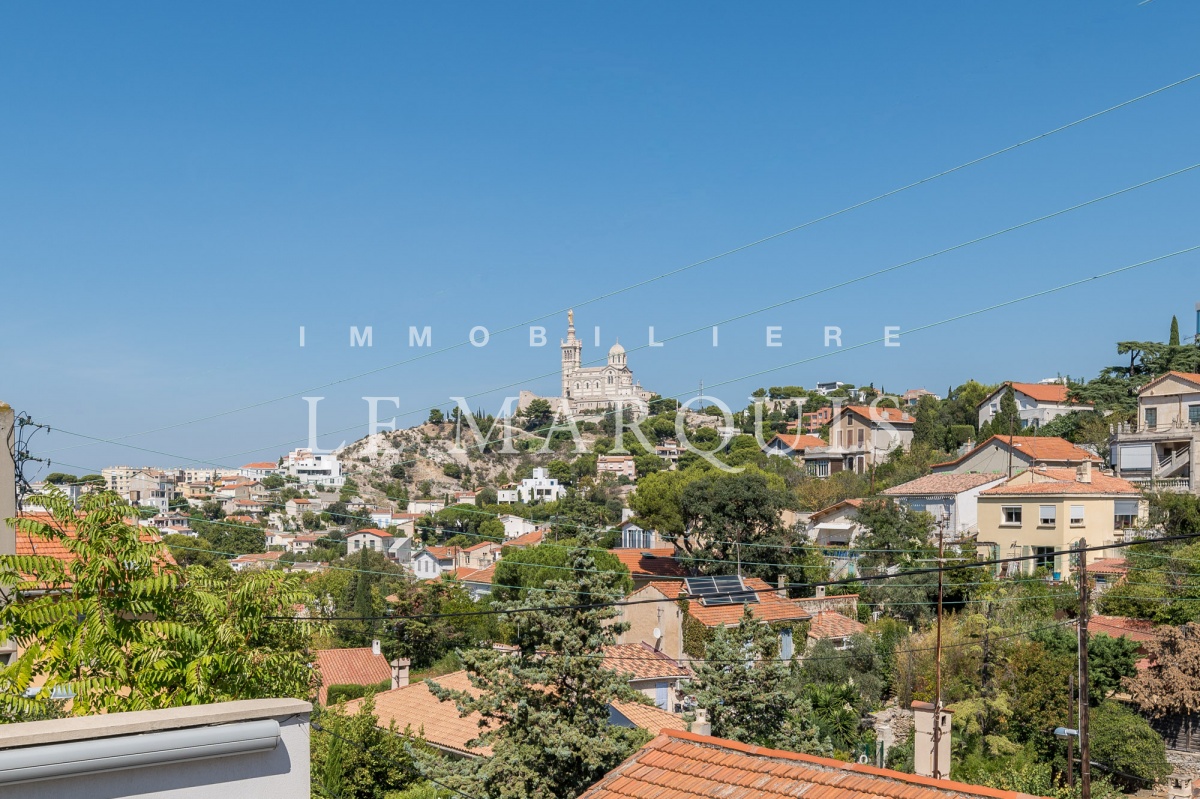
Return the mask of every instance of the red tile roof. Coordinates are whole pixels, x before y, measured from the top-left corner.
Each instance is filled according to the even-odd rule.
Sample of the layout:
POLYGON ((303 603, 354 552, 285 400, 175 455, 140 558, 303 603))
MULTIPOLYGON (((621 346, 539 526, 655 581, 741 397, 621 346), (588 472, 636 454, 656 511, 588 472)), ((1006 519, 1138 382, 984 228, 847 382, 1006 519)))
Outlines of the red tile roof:
POLYGON ((810 520, 814 521, 837 510, 847 507, 860 508, 865 500, 862 498, 847 499, 825 508, 813 512, 810 516, 810 520))
POLYGON ((1127 562, 1124 558, 1107 558, 1097 560, 1087 564, 1088 572, 1092 574, 1121 575, 1127 574, 1129 570, 1127 562))
POLYGON ((455 560, 460 549, 456 546, 443 546, 429 545, 424 550, 439 560, 455 560))
POLYGON ((915 423, 915 417, 906 411, 900 409, 879 407, 872 408, 868 406, 844 406, 843 413, 853 413, 872 422, 887 422, 891 424, 911 425, 915 423))
POLYGON ((1038 469, 1034 468, 996 487, 982 491, 981 496, 1089 494, 1107 494, 1140 495, 1140 490, 1127 480, 1103 474, 1093 469, 1090 483, 1079 482, 1076 478, 1076 470, 1072 468, 1058 468, 1038 469), (1031 474, 1034 482, 1021 482, 1031 474))
POLYGON ((990 474, 972 473, 958 474, 941 473, 927 475, 885 490, 881 493, 888 496, 937 496, 961 493, 1000 479, 1000 475, 990 474))
MULTIPOLYGON (((781 597, 764 580, 757 578, 744 578, 745 587, 756 592, 759 601, 747 605, 755 618, 766 621, 805 620, 810 619, 810 614, 790 599, 781 597)), ((735 626, 741 620, 744 606, 735 604, 705 605, 698 599, 690 599, 688 603, 688 614, 708 627, 735 626)), ((686 594, 685 582, 656 581, 650 584, 666 597, 673 598, 686 594)))
POLYGON ((970 797, 993 799, 1028 799, 1026 794, 931 778, 820 757, 770 749, 682 731, 665 730, 581 795, 580 799, 793 799, 944 799, 970 797))
POLYGON ((867 630, 865 625, 840 613, 832 611, 819 611, 812 619, 807 637, 815 639, 845 638, 867 630))
POLYGON ((1090 633, 1102 633, 1114 637, 1127 637, 1136 642, 1146 642, 1159 639, 1153 631, 1156 625, 1149 621, 1125 617, 1096 615, 1090 617, 1088 621, 1088 628, 1090 633))
POLYGON ((796 451, 802 451, 810 447, 823 447, 828 446, 826 441, 817 436, 804 434, 794 435, 776 434, 773 440, 778 440, 791 450, 796 451))
POLYGON ((1093 453, 1059 437, 1045 436, 1006 436, 994 435, 960 457, 950 461, 934 464, 933 468, 957 464, 986 447, 994 440, 1002 447, 1012 446, 1036 462, 1054 462, 1081 463, 1085 461, 1102 462, 1102 458, 1093 453))
POLYGON ((379 528, 362 528, 349 535, 368 534, 381 538, 393 538, 393 535, 379 528))
POLYGON ((321 683, 318 699, 321 704, 326 704, 327 686, 344 684, 363 685, 373 685, 392 678, 391 668, 384 656, 374 654, 371 647, 316 650, 315 664, 319 671, 321 683))
POLYGON ((497 564, 496 562, 486 567, 469 573, 459 579, 465 582, 492 584, 497 564))
POLYGON ((688 678, 692 676, 690 670, 666 655, 643 642, 628 644, 616 644, 604 648, 604 666, 612 671, 630 675, 630 679, 640 680, 674 678, 688 678))
POLYGON ((542 543, 546 534, 540 530, 535 530, 504 542, 504 546, 522 547, 535 546, 542 543))
POLYGON ((675 558, 674 547, 649 549, 623 548, 608 550, 627 567, 633 577, 686 577, 686 569, 675 558))
POLYGON ((1022 393, 1039 402, 1056 403, 1067 403, 1069 387, 1060 383, 1048 384, 1034 384, 1006 381, 998 390, 987 397, 980 405, 981 406, 1007 386, 1011 386, 1014 390, 1022 393))
POLYGON ((1166 378, 1170 377, 1174 377, 1200 386, 1200 374, 1196 373, 1189 373, 1174 371, 1170 371, 1150 381, 1139 388, 1139 394, 1145 391, 1150 387, 1157 384, 1166 378))
MULTIPOLYGON (((17 529, 15 535, 16 555, 21 556, 39 555, 53 558, 66 564, 77 560, 77 556, 58 538, 47 538, 17 529)), ((73 538, 75 533, 75 524, 68 524, 63 528, 51 513, 39 512, 21 512, 18 519, 41 523, 62 531, 65 537, 73 538)), ((140 527, 142 543, 156 543, 162 541, 161 531, 154 527, 140 527)), ((175 559, 165 547, 161 551, 161 556, 164 562, 175 564, 175 559)), ((68 588, 70 583, 52 587, 56 588, 68 588)), ((129 524, 134 525, 135 521, 129 520, 129 524)), ((42 588, 51 588, 48 584, 42 588)), ((29 575, 31 579, 37 575, 29 575)))
POLYGON ((240 468, 247 469, 263 470, 266 469, 274 469, 278 468, 278 464, 275 462, 255 462, 244 465, 244 466, 240 468))

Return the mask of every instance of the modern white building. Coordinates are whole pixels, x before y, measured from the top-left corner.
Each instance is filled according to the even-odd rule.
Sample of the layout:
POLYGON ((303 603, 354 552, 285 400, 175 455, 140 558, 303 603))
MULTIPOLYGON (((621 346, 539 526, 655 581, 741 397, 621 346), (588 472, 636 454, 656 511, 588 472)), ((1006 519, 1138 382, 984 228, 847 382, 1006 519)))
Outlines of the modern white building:
POLYGON ((412 558, 412 539, 408 537, 396 536, 382 530, 369 528, 356 531, 347 537, 347 555, 351 556, 365 549, 379 552, 392 561, 403 564, 408 564, 412 558))
POLYGON ((345 478, 341 475, 340 462, 334 454, 314 454, 306 449, 297 449, 285 455, 282 467, 286 475, 296 478, 303 484, 317 484, 338 487, 344 484, 345 478))
POLYGON ((566 490, 557 479, 549 478, 547 469, 538 467, 533 469, 533 476, 522 480, 515 489, 517 501, 528 504, 554 501, 565 495, 566 490))
POLYGON ((505 514, 498 517, 499 521, 504 525, 506 539, 513 539, 532 532, 538 528, 538 523, 513 514, 505 514))

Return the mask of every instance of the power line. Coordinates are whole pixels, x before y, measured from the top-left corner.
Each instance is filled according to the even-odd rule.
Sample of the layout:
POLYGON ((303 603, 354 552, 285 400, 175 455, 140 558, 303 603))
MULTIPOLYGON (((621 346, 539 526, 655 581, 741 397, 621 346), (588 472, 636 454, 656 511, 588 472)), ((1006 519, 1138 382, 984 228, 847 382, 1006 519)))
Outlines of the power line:
MULTIPOLYGON (((567 307, 584 307, 654 283, 840 216, 995 158, 1185 84, 1199 77, 1199 72, 1093 113, 949 168, 775 233, 655 276, 574 304, 567 307)), ((461 341, 456 344, 290 394, 272 398, 218 413, 119 437, 118 441, 173 429, 237 413, 292 398, 385 371, 439 354, 464 347, 469 341, 461 341)), ((491 335, 499 335, 561 315, 569 308, 563 308, 498 330, 491 335)))
MULTIPOLYGON (((810 363, 928 330, 1056 293, 1093 281, 1107 278, 1199 250, 1200 244, 1189 247, 1075 280, 1049 288, 926 324, 852 345, 831 350, 792 362, 745 374, 710 385, 711 388, 730 384, 810 363)), ((88 435, 57 427, 60 432, 99 443, 105 443, 180 460, 226 468, 233 468, 213 461, 183 456, 169 452, 122 443, 118 440, 88 435)), ((283 447, 303 440, 293 440, 271 447, 263 447, 232 454, 224 457, 232 458, 267 449, 283 447)), ((327 432, 326 435, 349 431, 357 425, 327 432)), ((680 392, 667 398, 677 398, 690 392, 680 392)), ((463 399, 480 396, 476 394, 463 399)))

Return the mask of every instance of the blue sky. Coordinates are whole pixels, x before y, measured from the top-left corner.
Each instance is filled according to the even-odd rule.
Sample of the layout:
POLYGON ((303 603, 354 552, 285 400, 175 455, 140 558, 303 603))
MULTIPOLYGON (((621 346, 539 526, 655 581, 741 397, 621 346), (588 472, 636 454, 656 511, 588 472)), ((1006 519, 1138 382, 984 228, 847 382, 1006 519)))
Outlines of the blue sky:
MULTIPOLYGON (((52 426, 109 439, 237 408, 412 358, 407 327, 432 325, 435 348, 462 341, 474 324, 497 330, 695 262, 979 156, 1200 71, 1200 6, 1180 0, 1051 3, 660 3, 254 4, 7 5, 0 15, 0 255, 8 303, 0 319, 0 397, 52 426), (349 348, 349 326, 373 326, 373 348, 349 348)), ((1172 313, 1190 336, 1200 288, 1200 256, 1192 255, 912 336, 895 349, 872 346, 743 381, 734 378, 824 353, 822 327, 840 325, 847 345, 880 337, 884 324, 911 327, 1199 243, 1200 170, 995 240, 723 327, 717 349, 708 332, 641 351, 651 324, 662 339, 988 233, 1198 162, 1199 80, 892 199, 577 310, 587 358, 601 356, 618 335, 642 384, 667 395, 691 391, 702 380, 735 406, 756 386, 835 379, 896 389, 1092 373, 1114 360, 1114 340, 1165 337, 1172 313), (782 325, 782 348, 765 347, 765 326, 782 325), (602 347, 590 346, 593 325, 602 325, 602 347)), ((401 397, 401 426, 457 394, 494 409, 509 382, 554 394, 563 318, 547 322, 551 346, 531 349, 524 329, 321 390, 321 429, 355 428, 323 446, 366 432, 366 395, 401 397)), ((122 463, 242 462, 276 456, 306 437, 306 404, 297 397, 127 441, 156 454, 54 434, 36 442, 64 469, 122 463)))

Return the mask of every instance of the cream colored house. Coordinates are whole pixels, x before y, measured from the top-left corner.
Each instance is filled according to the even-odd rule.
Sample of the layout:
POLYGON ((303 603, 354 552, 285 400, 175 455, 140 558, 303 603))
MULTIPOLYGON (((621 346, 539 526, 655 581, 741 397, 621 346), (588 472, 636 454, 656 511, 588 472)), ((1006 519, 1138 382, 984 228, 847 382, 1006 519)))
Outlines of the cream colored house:
MULTIPOLYGON (((1007 573, 1028 572, 1047 567, 1056 579, 1066 579, 1069 573, 1071 548, 1083 538, 1089 547, 1123 542, 1140 532, 1134 530, 1146 522, 1147 504, 1137 487, 1128 481, 1100 473, 1087 462, 1074 469, 1056 468, 1032 468, 1017 475, 998 486, 981 492, 978 498, 978 544, 997 557, 1037 556, 1036 560, 1007 564, 1007 573)), ((1090 553, 1089 558, 1119 557, 1123 550, 1114 550, 1090 553)))
POLYGON ((1169 372, 1149 382, 1139 390, 1137 420, 1117 427, 1110 442, 1113 465, 1121 477, 1156 490, 1185 491, 1200 493, 1200 481, 1196 478, 1200 469, 1200 374, 1176 372, 1169 372))

